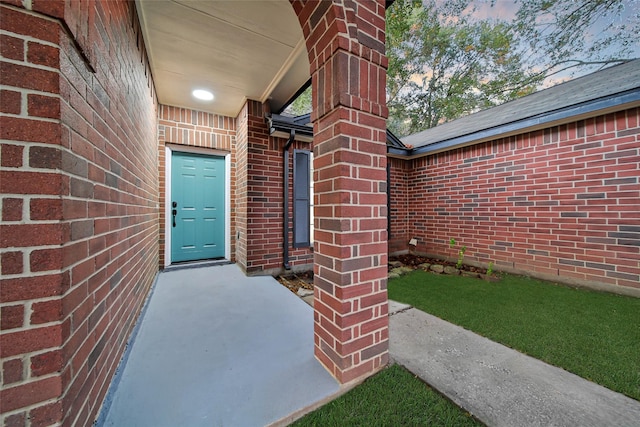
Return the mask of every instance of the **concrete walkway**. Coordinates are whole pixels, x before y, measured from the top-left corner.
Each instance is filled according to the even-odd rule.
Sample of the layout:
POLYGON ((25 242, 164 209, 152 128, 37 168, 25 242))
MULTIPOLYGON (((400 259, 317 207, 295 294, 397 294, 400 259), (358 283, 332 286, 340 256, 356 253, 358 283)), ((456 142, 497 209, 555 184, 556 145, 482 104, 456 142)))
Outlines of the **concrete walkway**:
MULTIPOLYGON (((345 392, 313 356, 313 308, 270 277, 246 277, 235 264, 211 267, 187 269, 161 273, 136 330, 126 361, 117 374, 98 421, 97 426, 259 426, 283 424, 345 392)), ((555 367, 551 366, 411 307, 390 301, 390 352, 392 358, 489 426, 609 426, 640 427, 640 403, 555 367)))
POLYGON ((519 426, 618 426, 631 427, 640 426, 640 402, 614 392, 560 369, 549 365, 411 307, 390 317, 390 351, 392 359, 405 367, 460 406, 489 426, 519 426))
POLYGON ((270 277, 246 277, 236 265, 219 266, 171 271, 160 274, 138 329, 125 365, 111 390, 97 424, 107 426, 190 426, 263 426, 285 418, 304 408, 322 403, 340 391, 338 383, 315 359, 313 353, 313 309, 270 277))

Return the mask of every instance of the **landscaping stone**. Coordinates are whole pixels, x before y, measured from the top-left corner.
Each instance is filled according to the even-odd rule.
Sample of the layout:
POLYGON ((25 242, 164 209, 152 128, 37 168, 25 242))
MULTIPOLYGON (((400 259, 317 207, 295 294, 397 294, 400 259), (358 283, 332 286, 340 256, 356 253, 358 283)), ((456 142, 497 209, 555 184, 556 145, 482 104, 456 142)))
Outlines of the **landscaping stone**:
POLYGON ((431 265, 430 263, 422 263, 424 264, 420 264, 418 267, 423 270, 428 271, 431 265))
POLYGON ((444 272, 445 274, 454 275, 458 275, 460 274, 460 270, 459 270, 455 267, 451 266, 447 266, 444 268, 444 272))
POLYGON ((444 267, 443 265, 435 264, 430 266, 430 270, 436 273, 443 273, 444 271, 444 267))
POLYGON ((393 268, 398 268, 403 266, 403 263, 400 261, 396 260, 388 262, 388 265, 393 268))
POLYGON ((403 266, 401 267, 400 267, 392 269, 390 273, 395 273, 399 275, 404 275, 414 271, 411 267, 403 266))
POLYGON ((302 288, 301 288, 297 291, 297 295, 301 297, 306 297, 314 294, 314 291, 310 289, 302 288))
POLYGON ((388 273, 388 279, 392 279, 400 277, 400 274, 396 272, 392 271, 388 273))
POLYGON ((461 273, 463 276, 467 277, 476 278, 480 278, 481 275, 476 272, 466 271, 462 270, 461 273))
POLYGON ((309 296, 302 297, 302 300, 306 302, 306 303, 312 307, 314 306, 314 298, 313 294, 311 295, 307 295, 309 296))

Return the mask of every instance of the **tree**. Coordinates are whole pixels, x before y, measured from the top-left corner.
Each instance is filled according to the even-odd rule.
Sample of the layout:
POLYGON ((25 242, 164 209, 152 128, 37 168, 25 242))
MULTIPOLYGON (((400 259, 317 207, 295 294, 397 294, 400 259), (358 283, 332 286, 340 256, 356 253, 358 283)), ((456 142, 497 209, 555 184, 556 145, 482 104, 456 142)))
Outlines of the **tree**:
POLYGON ((585 73, 601 67, 627 62, 632 59, 637 48, 640 29, 640 7, 637 0, 590 0, 577 2, 573 0, 515 0, 519 7, 512 25, 524 42, 524 52, 527 57, 531 68, 536 67, 538 74, 548 77, 570 70, 575 73, 585 73))
POLYGON ((400 135, 416 132, 479 110, 534 92, 539 80, 533 72, 527 71, 522 57, 517 48, 517 38, 511 26, 505 22, 494 20, 473 20, 473 10, 465 0, 450 1, 437 5, 435 0, 420 1, 398 0, 387 12, 387 53, 389 60, 387 91, 390 116, 388 127, 400 135))
MULTIPOLYGON (((498 0, 397 0, 387 11, 387 53, 389 64, 387 79, 388 127, 399 135, 414 133, 480 110, 529 94, 545 85, 553 84, 558 76, 571 77, 632 59, 637 49, 640 30, 640 8, 637 0, 510 0, 517 8, 513 20, 477 19, 475 5, 496 6, 498 0)), ((285 111, 296 116, 311 111, 311 91, 309 87, 285 111)))
POLYGON ((285 113, 295 116, 303 115, 311 112, 312 108, 312 89, 310 85, 306 90, 301 93, 285 110, 285 113))

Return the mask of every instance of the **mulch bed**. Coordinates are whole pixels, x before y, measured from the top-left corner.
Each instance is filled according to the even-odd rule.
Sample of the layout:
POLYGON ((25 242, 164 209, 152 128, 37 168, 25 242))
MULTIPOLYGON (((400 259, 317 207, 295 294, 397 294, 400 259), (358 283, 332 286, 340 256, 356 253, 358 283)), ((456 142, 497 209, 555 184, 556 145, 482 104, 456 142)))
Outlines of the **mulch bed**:
MULTIPOLYGON (((455 267, 457 262, 454 262, 412 254, 403 254, 389 257, 389 261, 388 272, 398 267, 398 262, 407 267, 414 269, 418 269, 420 265, 427 264, 434 264, 455 267)), ((308 271, 304 272, 290 273, 278 276, 275 279, 292 292, 297 293, 301 288, 313 290, 313 271, 308 271)), ((463 264, 460 270, 484 276, 487 272, 487 269, 463 264)))
MULTIPOLYGON (((394 268, 393 263, 397 261, 401 262, 403 266, 411 267, 415 269, 419 268, 420 265, 425 264, 435 264, 445 266, 449 266, 456 267, 457 262, 448 261, 441 259, 433 258, 412 254, 403 254, 389 257, 389 266, 388 270, 390 271, 394 268)), ((460 270, 484 275, 487 273, 487 269, 464 264, 462 264, 460 270)))
POLYGON ((308 271, 306 272, 290 273, 283 275, 277 276, 276 280, 286 287, 292 292, 297 294, 298 290, 302 288, 310 290, 313 290, 313 271, 308 271))

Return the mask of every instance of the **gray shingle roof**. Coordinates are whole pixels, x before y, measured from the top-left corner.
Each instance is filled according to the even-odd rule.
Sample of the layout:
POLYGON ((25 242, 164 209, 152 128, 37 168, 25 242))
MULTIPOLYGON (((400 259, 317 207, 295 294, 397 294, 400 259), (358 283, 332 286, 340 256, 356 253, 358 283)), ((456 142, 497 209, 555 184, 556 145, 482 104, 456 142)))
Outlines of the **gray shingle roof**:
POLYGON ((475 137, 491 136, 496 137, 503 133, 512 132, 517 129, 523 130, 545 121, 534 118, 544 115, 552 117, 549 113, 566 110, 570 113, 569 108, 631 91, 637 92, 638 96, 619 98, 616 102, 640 97, 640 58, 626 63, 604 69, 599 71, 540 91, 522 98, 485 110, 461 118, 400 139, 406 145, 412 145, 417 148, 437 144, 448 149, 454 148, 454 146, 467 144, 475 137), (444 147, 442 141, 452 141, 452 146, 444 147), (455 144, 455 139, 459 139, 459 144, 455 144))

